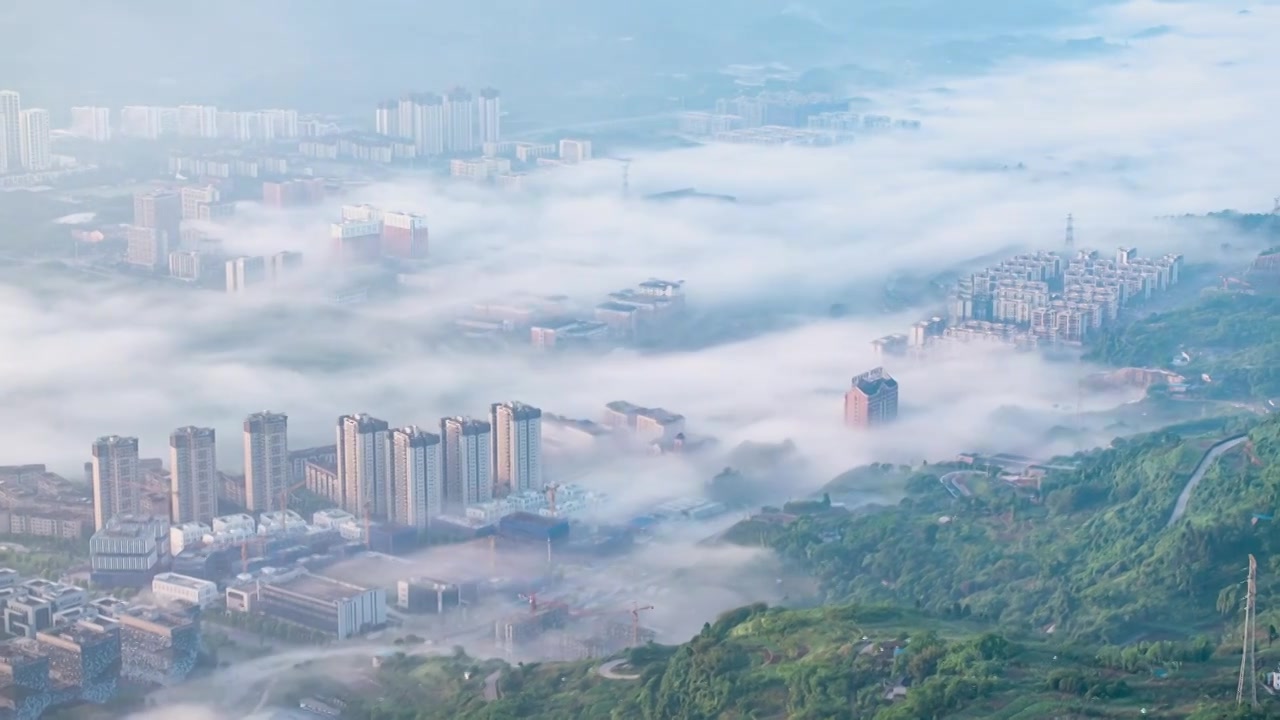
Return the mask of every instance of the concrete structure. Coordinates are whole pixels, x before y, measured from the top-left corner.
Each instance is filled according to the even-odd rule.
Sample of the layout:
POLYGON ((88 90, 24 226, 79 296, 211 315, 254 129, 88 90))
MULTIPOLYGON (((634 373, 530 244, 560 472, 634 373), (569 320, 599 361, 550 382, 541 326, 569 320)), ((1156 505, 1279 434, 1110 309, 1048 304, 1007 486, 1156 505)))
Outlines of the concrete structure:
POLYGON ((52 167, 50 115, 46 109, 23 109, 19 116, 21 145, 20 146, 20 158, 22 166, 25 170, 36 172, 46 170, 52 167))
POLYGON ((683 416, 660 408, 647 408, 624 401, 614 401, 607 404, 602 422, 605 426, 626 432, 643 444, 667 442, 673 440, 685 431, 685 420, 683 416))
POLYGON ((195 669, 201 646, 199 624, 190 614, 163 610, 159 608, 121 603, 113 607, 109 615, 115 622, 119 632, 121 649, 120 677, 140 683, 170 686, 182 681, 195 669))
POLYGON ((113 697, 116 693, 122 659, 120 632, 118 626, 110 622, 79 621, 71 625, 38 633, 36 638, 42 653, 49 658, 50 675, 55 685, 71 690, 76 697, 85 701, 101 703, 113 697))
POLYGON ((476 138, 479 143, 495 143, 500 142, 501 134, 500 130, 501 116, 501 99, 499 91, 493 88, 485 88, 480 91, 477 105, 478 115, 478 137, 476 138))
POLYGON ((559 143, 559 149, 558 156, 561 161, 567 164, 575 164, 588 161, 593 158, 591 141, 582 139, 562 139, 559 143))
POLYGON ((530 337, 533 347, 545 350, 560 349, 570 349, 594 345, 609 336, 609 326, 602 322, 563 317, 533 322, 530 328, 530 337))
POLYGON ((502 492, 520 492, 532 489, 541 489, 544 485, 542 477, 541 437, 542 410, 519 402, 496 403, 491 406, 490 421, 493 434, 491 463, 495 486, 502 492))
POLYGON ((304 468, 304 477, 303 481, 308 491, 325 498, 336 504, 343 504, 343 494, 336 463, 327 463, 316 461, 307 461, 304 468))
POLYGON ((267 280, 272 283, 277 283, 285 279, 302 267, 303 261, 303 254, 295 251, 281 251, 266 258, 266 270, 267 280))
POLYGON ((138 463, 138 441, 136 437, 112 436, 99 437, 92 446, 92 474, 94 513, 94 526, 97 531, 103 529, 111 518, 122 513, 138 513, 141 493, 141 474, 138 463))
POLYGON ((283 582, 259 584, 258 592, 259 606, 264 614, 322 632, 341 640, 384 626, 387 621, 386 591, 380 588, 367 589, 312 574, 303 574, 283 582))
POLYGON ((96 142, 105 142, 111 140, 111 108, 96 108, 82 105, 72 109, 72 124, 70 124, 70 131, 72 135, 96 142))
POLYGON ((263 284, 267 278, 267 268, 265 258, 260 256, 243 256, 225 261, 225 289, 227 293, 241 293, 250 287, 263 284))
POLYGON ((464 88, 456 87, 445 94, 443 110, 444 122, 444 140, 445 150, 449 152, 462 153, 472 152, 480 146, 480 140, 477 136, 476 105, 472 94, 464 88))
POLYGON ((491 463, 491 448, 492 438, 491 425, 486 422, 459 416, 441 419, 442 457, 442 476, 444 483, 444 501, 452 510, 491 500, 493 496, 493 481, 491 463))
POLYGON ((357 515, 367 512, 381 518, 387 517, 391 499, 390 480, 389 423, 363 413, 339 416, 337 423, 337 463, 338 481, 343 493, 342 508, 357 515))
POLYGON ((397 586, 397 609, 411 613, 443 614, 446 610, 478 600, 478 588, 475 582, 466 582, 458 583, 423 577, 416 577, 398 581, 397 586))
POLYGON ((3 120, 3 124, 6 166, 8 171, 12 172, 21 166, 21 131, 20 126, 21 104, 20 94, 15 91, 6 90, 0 92, 0 116, 3 120))
POLYGON ((331 246, 331 253, 334 259, 343 264, 362 264, 376 262, 381 255, 382 235, 382 221, 371 220, 367 221, 348 220, 338 223, 333 223, 330 230, 331 246))
POLYGON ((898 383, 880 367, 854 377, 852 381, 853 387, 845 394, 844 409, 845 425, 852 427, 873 427, 891 422, 897 418, 898 410, 898 383))
POLYGON ((167 232, 151 228, 136 226, 126 228, 127 247, 125 260, 129 264, 153 271, 161 269, 170 256, 169 250, 171 237, 167 232))
POLYGON ((217 499, 216 435, 214 429, 188 426, 174 430, 170 437, 171 518, 174 523, 209 522, 218 514, 217 499))
POLYGON ((426 531, 431 517, 444 512, 444 490, 441 475, 440 436, 415 426, 393 429, 390 434, 390 462, 392 510, 389 514, 391 520, 401 525, 426 531))
POLYGON ((217 584, 210 581, 173 573, 166 572, 157 574, 152 581, 151 589, 153 594, 157 599, 167 602, 179 601, 203 608, 207 607, 219 598, 217 584))
POLYGON ((269 511, 275 509, 282 492, 289 487, 290 471, 287 430, 288 418, 286 414, 264 411, 248 415, 243 425, 245 476, 245 507, 251 511, 269 511))
POLYGON ((134 198, 134 213, 133 226, 152 229, 166 233, 174 242, 180 237, 182 210, 181 197, 176 193, 164 191, 136 192, 134 198))
POLYGON ((303 178, 283 181, 269 181, 263 183, 262 196, 263 204, 272 207, 282 208, 314 205, 324 201, 325 194, 325 185, 323 179, 317 178, 303 178))
POLYGON ((168 557, 169 519, 161 516, 146 516, 118 515, 110 520, 105 527, 97 531, 90 540, 91 578, 96 585, 143 587, 149 584, 163 560, 168 557))

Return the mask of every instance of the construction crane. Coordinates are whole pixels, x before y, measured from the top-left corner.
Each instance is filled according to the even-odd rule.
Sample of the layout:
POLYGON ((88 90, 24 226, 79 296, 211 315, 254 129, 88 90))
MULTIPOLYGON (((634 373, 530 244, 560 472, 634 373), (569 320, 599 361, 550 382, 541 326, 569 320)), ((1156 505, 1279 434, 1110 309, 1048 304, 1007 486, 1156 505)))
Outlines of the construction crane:
POLYGON ((637 603, 631 608, 630 613, 632 617, 632 625, 631 629, 632 635, 632 647, 639 647, 640 613, 644 611, 653 610, 655 606, 649 605, 642 606, 637 603))

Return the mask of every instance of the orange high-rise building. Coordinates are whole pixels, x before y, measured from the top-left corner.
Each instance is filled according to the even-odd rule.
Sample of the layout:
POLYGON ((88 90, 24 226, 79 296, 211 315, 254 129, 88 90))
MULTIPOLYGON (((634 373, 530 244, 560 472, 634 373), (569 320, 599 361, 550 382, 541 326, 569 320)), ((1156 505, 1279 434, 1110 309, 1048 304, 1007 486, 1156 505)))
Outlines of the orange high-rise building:
POLYGON ((845 395, 844 408, 845 424, 850 427, 866 428, 878 426, 894 421, 898 414, 898 382, 885 372, 883 368, 876 368, 853 378, 852 387, 845 395))

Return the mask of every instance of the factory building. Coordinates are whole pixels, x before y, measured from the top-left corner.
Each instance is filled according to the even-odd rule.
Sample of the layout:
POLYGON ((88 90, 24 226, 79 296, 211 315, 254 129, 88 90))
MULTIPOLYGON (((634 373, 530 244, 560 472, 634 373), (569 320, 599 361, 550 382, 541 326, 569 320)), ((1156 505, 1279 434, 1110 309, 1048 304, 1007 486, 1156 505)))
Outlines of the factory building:
POLYGON ((382 588, 366 589, 319 576, 304 573, 292 579, 276 583, 261 583, 258 592, 258 603, 264 614, 329 634, 341 640, 384 626, 387 621, 386 592, 382 588))

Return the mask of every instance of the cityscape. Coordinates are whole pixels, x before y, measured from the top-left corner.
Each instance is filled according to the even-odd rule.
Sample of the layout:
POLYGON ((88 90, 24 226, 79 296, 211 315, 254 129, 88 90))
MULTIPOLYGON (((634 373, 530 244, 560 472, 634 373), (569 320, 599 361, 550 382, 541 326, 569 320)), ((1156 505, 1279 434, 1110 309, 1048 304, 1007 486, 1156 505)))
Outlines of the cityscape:
POLYGON ((51 40, 52 9, 14 9, 33 39, 15 38, 16 54, 39 63, 2 73, 0 95, 0 412, 11 433, 0 457, 0 720, 294 720, 816 718, 875 720, 1064 717, 1262 720, 1280 712, 1280 574, 1274 470, 1279 459, 1280 201, 1268 195, 1267 70, 1280 8, 1138 3, 1018 11, 967 4, 858 9, 768 2, 757 7, 551 8, 376 8, 341 18, 320 7, 285 14, 248 4, 148 14, 84 8, 51 40))

